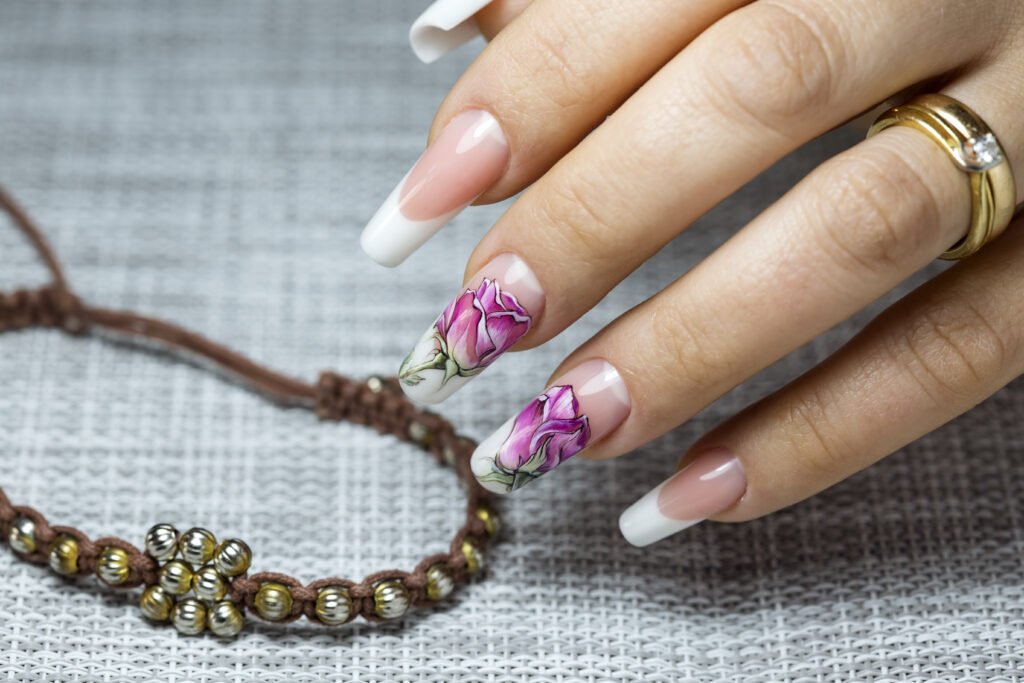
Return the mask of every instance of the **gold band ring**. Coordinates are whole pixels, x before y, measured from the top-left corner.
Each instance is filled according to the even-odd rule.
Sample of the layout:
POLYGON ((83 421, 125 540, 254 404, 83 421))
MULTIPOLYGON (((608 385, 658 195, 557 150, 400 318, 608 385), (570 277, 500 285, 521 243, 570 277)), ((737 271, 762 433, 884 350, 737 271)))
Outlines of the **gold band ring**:
POLYGON ((1001 233, 1010 222, 1016 206, 1014 177, 1007 157, 992 131, 978 115, 961 102, 942 94, 926 94, 886 111, 876 120, 867 133, 867 138, 893 125, 906 125, 925 133, 942 147, 958 167, 969 175, 972 199, 972 213, 969 227, 964 237, 938 257, 947 260, 960 259, 972 254, 1001 233))

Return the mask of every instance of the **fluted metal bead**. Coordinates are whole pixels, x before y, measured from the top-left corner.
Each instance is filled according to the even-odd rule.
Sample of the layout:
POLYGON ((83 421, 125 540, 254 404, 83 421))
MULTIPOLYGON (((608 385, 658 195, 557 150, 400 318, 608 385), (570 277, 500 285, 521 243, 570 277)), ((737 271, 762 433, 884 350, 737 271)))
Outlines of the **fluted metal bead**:
POLYGON ((120 585, 130 578, 130 557, 128 552, 121 548, 112 546, 108 546, 103 548, 98 556, 96 566, 96 573, 101 580, 111 585, 120 585))
POLYGON ((221 600, 226 594, 228 589, 227 581, 213 565, 207 565, 195 571, 192 577, 191 586, 197 598, 201 600, 213 602, 221 600))
POLYGON ((174 599, 168 592, 158 585, 151 585, 146 588, 141 595, 139 605, 141 610, 145 616, 156 621, 164 621, 168 619, 174 606, 174 599))
POLYGON ((476 511, 476 516, 484 522, 485 530, 488 536, 492 536, 500 530, 501 526, 501 519, 496 510, 486 503, 479 502, 476 511))
POLYGON ((373 394, 380 394, 385 388, 385 381, 379 376, 369 376, 366 381, 367 386, 373 394))
POLYGON ((233 636, 239 633, 244 625, 244 614, 229 599, 218 602, 207 610, 206 624, 210 631, 219 636, 233 636))
POLYGON ((37 548, 36 530, 34 522, 28 517, 21 516, 14 519, 10 524, 8 540, 11 547, 17 552, 23 554, 29 554, 35 552, 37 548))
POLYGON ((473 574, 485 568, 486 562, 484 554, 478 543, 471 538, 466 538, 461 545, 461 550, 466 559, 466 570, 468 574, 473 574))
POLYGON ((329 625, 336 625, 347 621, 351 615, 353 606, 352 600, 348 590, 342 586, 325 586, 318 591, 315 607, 315 613, 322 622, 329 625))
POLYGON ((426 590, 428 599, 434 601, 443 599, 449 596, 454 589, 455 583, 453 574, 449 567, 443 563, 437 563, 432 565, 428 568, 426 573, 427 585, 426 590))
POLYGON ((180 633, 187 635, 195 635, 203 631, 206 623, 207 610, 204 604, 197 599, 189 597, 181 600, 176 603, 171 613, 171 622, 180 633))
POLYGON ((168 562, 161 567, 158 573, 158 584, 171 595, 180 596, 186 594, 190 589, 193 575, 193 571, 190 565, 182 560, 176 559, 168 562))
POLYGON ((196 527, 188 530, 182 534, 178 544, 181 558, 195 566, 199 566, 205 564, 211 560, 217 545, 214 535, 206 529, 196 527))
POLYGON ((423 448, 429 447, 433 439, 433 435, 429 428, 417 421, 411 421, 407 428, 407 432, 411 440, 423 448))
POLYGON ((178 533, 174 526, 167 524, 157 524, 149 529, 145 538, 145 546, 148 553, 159 562, 165 562, 174 557, 177 552, 178 547, 177 540, 178 533))
POLYGON ((377 584, 374 588, 373 596, 374 602, 374 614, 380 617, 390 619, 401 617, 407 610, 410 604, 410 596, 408 591, 400 580, 386 580, 377 584))
POLYGON ((232 577, 243 574, 249 569, 252 558, 251 550, 245 542, 238 539, 228 539, 221 542, 217 547, 214 554, 213 562, 218 571, 226 577, 232 577))
POLYGON ((290 615, 293 607, 293 598, 287 586, 279 583, 270 582, 262 585, 257 592, 254 598, 254 604, 259 615, 268 620, 275 621, 280 620, 290 615))
POLYGON ((68 534, 60 534, 50 544, 48 556, 49 564, 52 570, 59 574, 70 575, 78 572, 79 546, 77 540, 68 534))

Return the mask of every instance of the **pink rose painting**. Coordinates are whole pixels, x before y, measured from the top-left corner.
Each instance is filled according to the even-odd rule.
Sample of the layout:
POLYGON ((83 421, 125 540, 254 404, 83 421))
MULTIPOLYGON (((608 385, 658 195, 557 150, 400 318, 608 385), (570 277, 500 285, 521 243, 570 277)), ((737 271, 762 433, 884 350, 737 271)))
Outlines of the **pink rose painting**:
POLYGON ((548 471, 579 452, 586 446, 591 434, 587 417, 579 414, 578 402, 570 386, 554 386, 533 400, 514 420, 510 432, 493 455, 492 471, 477 475, 480 480, 505 485, 508 491, 517 489, 548 471))
POLYGON ((476 290, 469 289, 450 303, 424 337, 432 337, 433 343, 425 354, 421 343, 407 356, 399 371, 399 379, 403 384, 414 386, 423 381, 425 372, 443 372, 441 387, 455 376, 470 377, 481 372, 529 330, 532 320, 513 295, 501 290, 496 280, 484 279, 476 290))

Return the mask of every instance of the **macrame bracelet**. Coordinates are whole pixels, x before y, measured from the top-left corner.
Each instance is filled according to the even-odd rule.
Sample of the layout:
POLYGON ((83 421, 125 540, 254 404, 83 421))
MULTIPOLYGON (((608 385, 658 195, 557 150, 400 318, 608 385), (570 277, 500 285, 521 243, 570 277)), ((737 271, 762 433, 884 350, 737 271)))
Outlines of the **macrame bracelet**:
POLYGON ((95 574, 103 584, 116 588, 142 587, 139 605, 146 617, 156 621, 169 621, 183 634, 197 634, 207 629, 220 637, 235 635, 243 628, 246 611, 268 621, 283 623, 305 616, 316 624, 331 626, 347 623, 360 616, 369 621, 386 621, 402 616, 409 607, 428 607, 449 596, 456 586, 484 567, 483 544, 497 533, 500 521, 487 493, 471 474, 468 461, 476 444, 456 434, 451 423, 435 414, 421 410, 404 397, 395 379, 372 378, 359 382, 331 372, 323 372, 315 385, 301 382, 254 363, 239 354, 173 324, 137 314, 88 306, 74 295, 51 248, 29 216, 0 187, 0 204, 30 241, 51 274, 51 283, 38 289, 0 293, 0 332, 36 327, 57 328, 75 336, 99 329, 139 341, 146 340, 203 359, 275 402, 309 408, 321 419, 351 421, 420 446, 444 465, 452 466, 467 495, 465 522, 452 539, 449 551, 424 558, 411 572, 392 570, 373 573, 357 583, 343 578, 324 578, 305 584, 290 576, 272 572, 248 573, 253 554, 244 541, 237 539, 216 540, 212 532, 196 527, 181 533, 170 524, 157 524, 146 533, 143 551, 123 539, 108 537, 92 540, 74 527, 52 525, 32 507, 12 505, 0 488, 0 534, 22 560, 48 565, 61 576, 76 577, 95 574))

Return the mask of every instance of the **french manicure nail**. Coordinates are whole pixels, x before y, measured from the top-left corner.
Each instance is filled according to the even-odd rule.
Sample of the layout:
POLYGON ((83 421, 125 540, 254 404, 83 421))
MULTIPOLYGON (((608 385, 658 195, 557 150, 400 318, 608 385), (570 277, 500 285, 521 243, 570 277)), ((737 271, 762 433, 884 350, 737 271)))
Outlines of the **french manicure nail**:
POLYGON ((560 377, 546 390, 477 447, 471 458, 471 470, 484 487, 496 493, 508 493, 534 480, 614 430, 628 416, 630 409, 629 394, 616 368, 603 359, 594 359, 582 363, 560 377))
POLYGON ((383 266, 397 266, 495 182, 503 173, 509 154, 507 142, 496 119, 485 110, 468 110, 455 117, 432 143, 381 206, 362 232, 360 243, 365 253, 383 266))
POLYGON ((746 478, 738 458, 725 448, 717 448, 703 453, 679 471, 649 492, 622 513, 619 520, 620 531, 627 541, 636 546, 646 546, 696 524, 713 515, 734 505, 746 492, 746 478))
POLYGON ((425 63, 431 63, 450 51, 481 34, 473 16, 492 0, 438 0, 431 5, 415 20, 410 29, 409 40, 413 51, 418 58, 425 63))
POLYGON ((398 375, 403 390, 413 400, 422 403, 439 403, 447 398, 490 365, 526 333, 543 312, 545 298, 537 278, 521 258, 511 253, 502 253, 480 269, 469 282, 468 287, 450 302, 438 318, 426 331, 401 365, 398 375))

